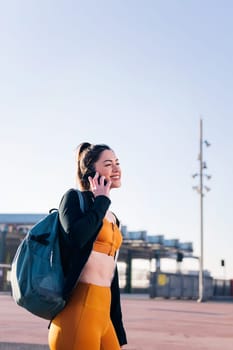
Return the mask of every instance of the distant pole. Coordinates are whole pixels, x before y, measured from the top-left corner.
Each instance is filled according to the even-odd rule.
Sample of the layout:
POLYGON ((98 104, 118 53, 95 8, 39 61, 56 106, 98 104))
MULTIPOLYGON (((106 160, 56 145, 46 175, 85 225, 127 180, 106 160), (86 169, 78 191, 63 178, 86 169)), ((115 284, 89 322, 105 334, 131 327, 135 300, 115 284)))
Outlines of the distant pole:
POLYGON ((204 288, 203 267, 203 255, 204 249, 203 244, 204 246, 203 233, 203 123, 201 118, 200 121, 200 170, 200 259, 199 264, 200 262, 199 271, 199 297, 198 302, 202 302, 204 298, 204 288))
POLYGON ((208 147, 212 145, 206 140, 203 141, 203 122, 201 118, 200 121, 200 148, 198 158, 200 164, 199 169, 199 173, 196 173, 192 175, 193 179, 199 176, 200 182, 199 181, 199 186, 193 186, 193 190, 196 190, 197 192, 200 196, 200 246, 199 269, 199 277, 198 288, 199 296, 198 301, 200 302, 204 301, 204 273, 203 269, 204 263, 204 246, 203 213, 203 205, 204 189, 208 192, 212 189, 208 188, 210 187, 204 186, 204 182, 203 179, 205 176, 207 180, 211 180, 211 175, 208 175, 204 173, 203 172, 204 169, 207 169, 207 165, 205 161, 203 161, 203 145, 204 143, 206 147, 208 147))

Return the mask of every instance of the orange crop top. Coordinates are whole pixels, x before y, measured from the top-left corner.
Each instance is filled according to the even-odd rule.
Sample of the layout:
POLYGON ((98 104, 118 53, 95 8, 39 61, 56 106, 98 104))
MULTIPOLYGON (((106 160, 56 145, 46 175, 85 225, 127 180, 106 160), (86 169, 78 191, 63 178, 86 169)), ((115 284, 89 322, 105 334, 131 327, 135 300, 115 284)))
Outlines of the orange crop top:
POLYGON ((122 235, 117 225, 108 221, 108 220, 104 218, 103 220, 103 224, 99 233, 93 245, 93 250, 97 252, 100 252, 106 254, 110 256, 115 256, 116 251, 118 250, 121 245, 122 241, 122 235))

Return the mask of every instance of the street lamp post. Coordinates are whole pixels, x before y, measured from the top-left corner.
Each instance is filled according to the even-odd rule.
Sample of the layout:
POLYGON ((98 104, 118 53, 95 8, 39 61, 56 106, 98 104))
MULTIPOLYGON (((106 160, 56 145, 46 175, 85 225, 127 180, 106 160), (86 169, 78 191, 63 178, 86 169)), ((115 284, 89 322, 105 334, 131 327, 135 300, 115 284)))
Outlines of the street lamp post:
MULTIPOLYGON (((204 278, 203 274, 204 258, 204 243, 203 222, 203 199, 204 195, 203 190, 203 175, 204 177, 205 175, 208 180, 212 177, 209 175, 203 174, 203 169, 207 169, 206 161, 205 163, 203 160, 203 143, 209 148, 210 144, 207 140, 203 141, 203 122, 201 118, 200 120, 200 152, 198 158, 200 166, 199 167, 199 173, 194 174, 193 177, 199 176, 200 184, 199 182, 199 187, 197 186, 193 186, 193 189, 197 191, 200 195, 200 248, 199 269, 199 280, 198 289, 199 295, 198 302, 200 302, 204 301, 205 297, 204 296, 204 278)), ((205 191, 210 191, 210 187, 204 186, 205 191)))
POLYGON ((203 253, 204 249, 203 244, 204 246, 203 237, 203 128, 202 119, 200 119, 200 259, 199 264, 200 262, 199 273, 199 297, 198 301, 202 303, 204 296, 204 288, 203 281, 204 283, 203 272, 203 253))

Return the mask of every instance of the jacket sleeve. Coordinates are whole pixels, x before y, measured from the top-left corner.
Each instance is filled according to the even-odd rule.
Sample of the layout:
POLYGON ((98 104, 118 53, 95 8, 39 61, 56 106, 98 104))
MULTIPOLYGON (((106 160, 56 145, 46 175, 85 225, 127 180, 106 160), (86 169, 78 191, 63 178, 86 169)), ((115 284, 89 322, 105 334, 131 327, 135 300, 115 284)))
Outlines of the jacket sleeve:
POLYGON ((109 206, 111 202, 107 196, 97 196, 93 201, 92 205, 83 213, 80 207, 79 197, 75 189, 71 189, 65 193, 61 200, 59 207, 59 217, 61 225, 65 233, 69 236, 72 243, 78 248, 82 249, 85 244, 92 238, 97 234, 102 225, 102 221, 109 206))
POLYGON ((119 286, 118 271, 116 266, 114 277, 112 281, 111 288, 111 293, 112 297, 111 302, 111 308, 110 313, 111 319, 115 329, 118 339, 119 343, 121 346, 128 343, 127 342, 126 333, 123 325, 121 308, 120 297, 120 290, 119 286))

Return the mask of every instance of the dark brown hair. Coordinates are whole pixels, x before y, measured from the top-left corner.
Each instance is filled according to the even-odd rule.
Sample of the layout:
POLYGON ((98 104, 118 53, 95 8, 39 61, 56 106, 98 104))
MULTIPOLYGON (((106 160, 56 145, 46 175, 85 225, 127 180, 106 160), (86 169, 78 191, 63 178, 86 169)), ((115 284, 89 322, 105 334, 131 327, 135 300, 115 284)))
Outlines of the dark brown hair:
POLYGON ((89 176, 93 177, 94 176, 96 171, 95 168, 95 163, 99 160, 101 153, 105 150, 111 150, 111 148, 107 145, 103 144, 99 144, 95 145, 85 142, 82 142, 77 148, 76 156, 77 168, 77 183, 79 186, 81 190, 89 190, 90 188, 90 184, 88 178, 89 176))

